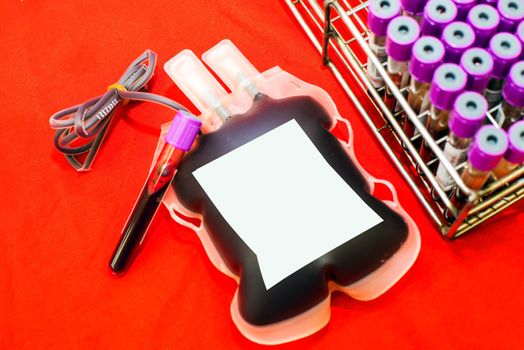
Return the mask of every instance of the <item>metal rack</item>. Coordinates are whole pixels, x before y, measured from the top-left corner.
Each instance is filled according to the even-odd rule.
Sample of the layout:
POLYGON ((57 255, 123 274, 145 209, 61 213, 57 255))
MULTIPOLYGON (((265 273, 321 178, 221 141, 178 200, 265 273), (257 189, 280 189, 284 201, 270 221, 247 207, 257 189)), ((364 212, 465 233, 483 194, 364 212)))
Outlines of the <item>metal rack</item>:
MULTIPOLYGON (((446 137, 435 141, 430 135, 421 121, 425 114, 418 115, 411 109, 404 96, 405 91, 399 90, 389 77, 384 67, 370 49, 367 43, 367 1, 357 0, 329 0, 325 1, 305 0, 285 0, 288 6, 313 44, 322 56, 322 61, 332 72, 367 123, 382 146, 430 216, 438 226, 440 232, 445 238, 454 239, 484 222, 503 210, 524 198, 524 167, 522 166, 503 178, 496 180, 491 178, 481 191, 473 191, 466 186, 460 177, 459 172, 465 163, 453 167, 445 157, 442 150, 446 137), (437 181, 431 168, 438 162, 442 163, 450 174, 457 188, 468 197, 468 202, 459 210, 455 207, 437 181), (368 78, 366 72, 368 58, 375 66, 401 107, 401 111, 393 114, 382 99, 383 88, 375 89, 368 78), (416 146, 423 139, 434 155, 428 163, 423 161, 416 146), (416 136, 408 139, 401 126, 405 117, 409 119, 420 133, 416 136), (349 81, 356 83, 362 91, 353 91, 350 87, 349 81), (444 211, 451 213, 452 219, 446 219, 444 211)), ((488 112, 487 118, 490 123, 497 125, 497 121, 493 118, 498 106, 488 112)))

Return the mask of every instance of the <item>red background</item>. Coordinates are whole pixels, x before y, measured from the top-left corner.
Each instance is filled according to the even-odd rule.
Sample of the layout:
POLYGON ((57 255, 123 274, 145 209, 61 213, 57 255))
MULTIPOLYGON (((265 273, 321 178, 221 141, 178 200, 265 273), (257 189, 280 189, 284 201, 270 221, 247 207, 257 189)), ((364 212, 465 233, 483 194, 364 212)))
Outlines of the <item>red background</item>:
POLYGON ((146 246, 125 278, 114 278, 106 266, 126 217, 146 176, 157 140, 160 125, 172 119, 172 111, 152 104, 126 106, 118 113, 112 130, 89 173, 76 173, 52 147, 53 132, 47 122, 53 112, 97 95, 117 79, 130 62, 148 47, 159 53, 158 72, 150 90, 189 104, 163 71, 163 63, 184 48, 191 48, 198 56, 225 37, 231 39, 261 72, 276 65, 328 91, 336 102, 342 115, 349 119, 355 131, 356 154, 364 167, 376 177, 389 179, 397 187, 402 202, 419 225, 424 245, 413 268, 387 294, 372 302, 357 302, 343 295, 334 295, 330 324, 315 335, 282 347, 351 348, 516 348, 523 345, 524 305, 523 202, 465 237, 450 244, 442 240, 412 194, 385 155, 329 71, 321 66, 319 57, 283 2, 257 1, 17 1, 3 1, 0 16, 0 50, 3 63, 0 69, 1 132, 0 269, 0 348, 230 348, 258 347, 241 336, 230 319, 229 305, 237 285, 217 271, 208 260, 196 235, 177 226, 162 207, 152 225, 146 246))

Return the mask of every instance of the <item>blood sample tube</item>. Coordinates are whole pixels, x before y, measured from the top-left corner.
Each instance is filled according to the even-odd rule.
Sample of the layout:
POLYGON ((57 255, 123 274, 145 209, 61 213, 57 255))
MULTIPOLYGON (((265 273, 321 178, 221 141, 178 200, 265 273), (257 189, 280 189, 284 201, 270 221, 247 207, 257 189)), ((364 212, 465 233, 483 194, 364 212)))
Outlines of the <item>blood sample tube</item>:
POLYGON ((458 11, 457 16, 457 20, 461 21, 465 21, 468 13, 477 3, 477 0, 453 0, 456 6, 458 11))
POLYGON ((426 35, 440 38, 444 27, 454 21, 457 16, 457 6, 450 0, 430 0, 425 7, 420 26, 421 31, 421 35, 427 36, 426 35))
POLYGON ((442 35, 442 41, 445 47, 446 51, 444 59, 445 62, 459 63, 461 55, 468 49, 473 46, 475 39, 475 34, 471 26, 464 22, 454 22, 447 25, 444 29, 442 35))
POLYGON ((509 32, 514 33, 518 25, 524 18, 524 1, 520 0, 499 0, 497 6, 498 11, 500 15, 500 22, 498 30, 500 32, 509 32))
POLYGON ((516 31, 515 34, 523 46, 523 49, 521 55, 521 59, 524 59, 524 19, 518 26, 516 31))
POLYGON ((426 6, 427 0, 401 0, 402 10, 403 8, 402 15, 410 17, 414 19, 418 22, 420 22, 423 12, 425 4, 426 6))
MULTIPOLYGON (((440 40, 434 37, 429 36, 425 36, 418 39, 414 45, 412 50, 412 54, 409 66, 409 71, 411 75, 410 89, 408 96, 408 102, 413 110, 418 115, 426 111, 429 107, 429 91, 430 85, 434 72, 443 61, 444 53, 444 47, 440 40)), ((404 125, 404 130, 409 138, 415 134, 413 124, 406 118, 404 125)), ((425 120, 422 121, 425 125, 425 120)))
MULTIPOLYGON (((484 96, 476 92, 467 91, 463 93, 456 99, 448 124, 450 132, 446 143, 444 147, 444 154, 451 164, 456 167, 465 160, 473 137, 482 124, 485 118, 488 106, 484 96)), ((436 173, 436 179, 443 189, 447 192, 452 190, 454 182, 449 173, 441 162, 436 173)))
POLYGON ((494 69, 492 75, 485 93, 488 103, 490 109, 496 106, 501 100, 502 89, 506 78, 512 65, 517 61, 521 54, 522 50, 522 45, 514 34, 504 32, 502 33, 497 33, 489 42, 488 52, 492 55, 494 62, 494 69))
POLYGON ((507 135, 509 143, 508 149, 505 154, 504 157, 493 171, 494 177, 498 179, 503 177, 509 174, 524 162, 524 121, 520 121, 512 125, 508 131, 507 135))
POLYGON ((467 23, 471 25, 475 33, 475 40, 474 47, 487 47, 490 39, 495 34, 500 23, 500 16, 495 8, 486 4, 480 4, 473 7, 469 12, 467 18, 467 23))
MULTIPOLYGON (((413 19, 406 16, 401 16, 393 19, 388 26, 387 31, 386 51, 388 56, 387 61, 387 72, 397 88, 402 89, 408 86, 410 78, 408 68, 409 61, 411 56, 412 48, 420 33, 419 24, 413 19)), ((386 86, 386 95, 385 102, 391 110, 396 110, 396 99, 393 95, 388 86, 386 86)))
MULTIPOLYGON (((429 94, 430 104, 430 114, 427 120, 426 127, 434 141, 443 136, 448 126, 448 120, 449 114, 453 107, 456 98, 464 91, 467 81, 466 73, 457 64, 449 63, 445 63, 436 70, 432 80, 429 94)), ((424 141, 421 146, 420 153, 423 160, 427 163, 431 158, 432 153, 426 141, 424 141)))
POLYGON ((471 91, 475 91, 480 93, 484 93, 492 74, 494 65, 493 59, 487 50, 475 47, 467 50, 462 56, 460 62, 461 68, 465 71, 468 76, 468 82, 467 80, 466 90, 471 91))
MULTIPOLYGON (((381 63, 387 62, 386 45, 387 27, 391 20, 400 15, 400 2, 397 0, 370 0, 368 6, 368 26, 370 30, 369 37, 369 47, 377 57, 381 63)), ((375 88, 379 88, 383 86, 384 82, 382 77, 370 59, 368 57, 367 70, 368 77, 375 88)))
POLYGON ((498 110, 496 119, 503 128, 506 129, 514 123, 522 118, 522 114, 524 111, 524 61, 519 61, 513 65, 506 80, 502 93, 503 99, 500 107, 498 110))
MULTIPOLYGON (((474 141, 468 153, 468 161, 461 175, 462 180, 466 186, 475 191, 479 190, 482 188, 489 177, 490 172, 496 167, 506 152, 508 147, 508 140, 505 132, 497 127, 491 125, 487 125, 480 128, 474 137, 474 141)), ((451 198, 452 204, 459 210, 463 207, 467 200, 467 196, 456 187, 451 198)), ((449 212, 445 216, 449 219, 449 212)))

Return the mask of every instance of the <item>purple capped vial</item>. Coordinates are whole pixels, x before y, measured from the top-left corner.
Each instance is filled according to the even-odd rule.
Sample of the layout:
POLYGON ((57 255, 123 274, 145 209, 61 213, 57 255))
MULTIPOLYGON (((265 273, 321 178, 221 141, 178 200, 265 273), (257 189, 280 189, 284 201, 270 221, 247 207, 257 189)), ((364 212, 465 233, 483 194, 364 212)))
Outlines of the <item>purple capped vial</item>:
POLYGON ((466 73, 468 77, 466 88, 466 90, 482 93, 484 92, 492 75, 494 64, 492 57, 486 49, 475 47, 465 51, 460 60, 460 65, 466 73))
POLYGON ((410 17, 414 19, 418 22, 420 22, 424 8, 427 2, 427 0, 401 0, 401 3, 403 11, 403 15, 410 17))
POLYGON ((472 47, 475 41, 475 34, 471 26, 464 22, 453 22, 445 27, 441 37, 446 50, 444 61, 446 62, 459 63, 460 58, 465 51, 471 47, 472 47))
MULTIPOLYGON (((450 130, 447 141, 444 148, 444 155, 455 168, 457 166, 465 160, 473 137, 484 121, 488 107, 486 100, 482 95, 476 92, 467 91, 462 93, 456 100, 454 104, 453 110, 450 116, 448 124, 450 130)), ((447 192, 452 189, 454 182, 444 165, 440 163, 436 173, 436 178, 443 189, 447 192)))
POLYGON ((521 55, 521 59, 524 59, 524 21, 522 21, 518 26, 516 31, 515 34, 516 36, 520 41, 523 46, 523 49, 521 55))
POLYGON ((500 32, 509 32, 514 33, 519 23, 524 20, 524 1, 520 0, 499 0, 497 7, 498 11, 500 15, 500 24, 498 30, 500 32))
POLYGON ((511 67, 518 59, 520 57, 522 50, 522 45, 515 35, 504 32, 502 33, 497 33, 490 41, 488 51, 492 56, 494 61, 494 69, 485 94, 491 109, 500 102, 502 89, 505 79, 508 74, 511 67))
POLYGON ((420 27, 421 27, 421 34, 424 35, 434 36, 440 39, 444 27, 455 20, 457 16, 457 8, 451 0, 430 0, 425 7, 420 27))
MULTIPOLYGON (((368 26, 370 30, 368 43, 370 48, 382 64, 387 61, 386 46, 387 27, 392 19, 400 15, 400 0, 370 0, 368 4, 368 26)), ((384 84, 383 78, 380 74, 375 66, 368 57, 367 71, 369 79, 375 88, 381 88, 384 84)))
POLYGON ((475 34, 475 41, 474 46, 481 47, 486 47, 488 44, 491 37, 495 34, 500 23, 500 18, 499 14, 495 8, 486 4, 481 4, 473 7, 470 11, 467 17, 467 22, 472 27, 475 34))
MULTIPOLYGON (((387 61, 387 68, 388 74, 397 88, 402 89, 408 86, 409 80, 408 64, 411 57, 412 48, 419 36, 420 32, 419 25, 413 18, 405 16, 400 16, 393 19, 388 26, 387 31, 386 51, 388 56, 387 61)), ((389 87, 386 87, 386 103, 391 110, 396 110, 396 101, 389 87)))
POLYGON ((524 163, 524 120, 516 123, 512 125, 509 129, 507 133, 508 137, 509 145, 504 157, 493 171, 493 175, 498 179, 507 175, 517 168, 520 164, 524 163))
POLYGON ((524 110, 524 61, 519 61, 513 65, 506 80, 502 93, 503 99, 497 114, 497 120, 502 127, 506 129, 511 125, 522 118, 522 113, 524 110))
POLYGON ((457 20, 464 21, 466 20, 467 15, 472 8, 477 4, 477 0, 453 0, 456 6, 458 11, 457 16, 457 20))

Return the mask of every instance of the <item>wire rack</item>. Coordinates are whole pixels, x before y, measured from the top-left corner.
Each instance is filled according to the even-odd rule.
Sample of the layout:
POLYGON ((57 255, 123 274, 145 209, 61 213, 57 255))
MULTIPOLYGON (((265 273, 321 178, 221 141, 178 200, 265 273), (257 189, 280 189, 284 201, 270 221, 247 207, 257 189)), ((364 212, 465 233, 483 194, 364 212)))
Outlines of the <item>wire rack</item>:
MULTIPOLYGON (((363 117, 386 152, 409 185, 426 211, 438 227, 439 231, 445 238, 454 239, 479 225, 524 198, 524 167, 522 166, 503 178, 496 180, 492 177, 480 191, 473 191, 464 184, 459 174, 465 163, 454 167, 444 156, 442 149, 446 141, 446 137, 436 140, 432 138, 423 124, 424 113, 417 116, 404 97, 408 89, 399 90, 388 76, 385 67, 373 53, 367 44, 368 30, 366 26, 367 20, 367 1, 355 0, 329 0, 325 1, 305 0, 286 0, 287 5, 315 47, 321 55, 322 61, 332 72, 363 117), (435 164, 443 164, 453 180, 456 187, 467 196, 468 200, 464 206, 458 209, 453 205, 446 192, 438 183, 434 174, 435 164), (384 88, 375 89, 368 78, 366 72, 368 59, 376 68, 401 108, 398 112, 393 113, 383 100, 384 88), (407 117, 419 133, 413 137, 408 137, 401 126, 407 117), (419 146, 424 140, 433 156, 426 163, 419 154, 419 146), (361 90, 354 91, 350 87, 350 82, 355 83, 361 90)), ((494 116, 499 106, 489 110, 487 117, 488 122, 498 126, 494 116)))

